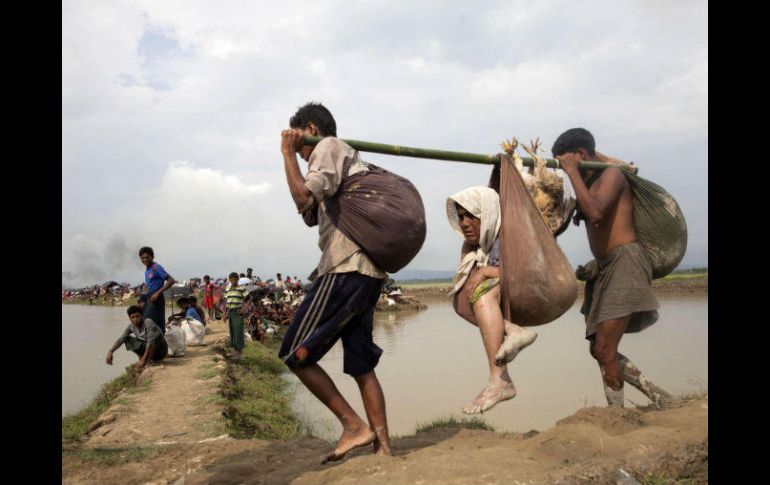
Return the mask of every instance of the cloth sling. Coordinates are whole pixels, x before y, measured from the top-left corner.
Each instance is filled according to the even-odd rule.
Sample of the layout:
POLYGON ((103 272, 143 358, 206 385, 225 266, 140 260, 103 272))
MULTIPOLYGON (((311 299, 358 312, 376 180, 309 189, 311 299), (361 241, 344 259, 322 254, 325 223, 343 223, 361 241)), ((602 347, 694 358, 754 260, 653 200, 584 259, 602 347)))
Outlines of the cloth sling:
POLYGON ((500 237, 501 307, 505 319, 521 326, 531 326, 544 324, 553 321, 566 312, 574 303, 577 297, 577 284, 572 267, 545 223, 510 156, 501 153, 501 164, 493 169, 490 186, 500 193, 501 221, 500 237))

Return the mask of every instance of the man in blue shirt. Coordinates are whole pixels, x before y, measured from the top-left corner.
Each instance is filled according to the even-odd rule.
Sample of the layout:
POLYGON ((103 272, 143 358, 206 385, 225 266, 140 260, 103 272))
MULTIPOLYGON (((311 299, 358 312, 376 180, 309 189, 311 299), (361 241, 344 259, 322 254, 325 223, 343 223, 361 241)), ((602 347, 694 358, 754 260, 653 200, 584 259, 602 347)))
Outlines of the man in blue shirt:
MULTIPOLYGON (((142 247, 139 252, 140 259, 147 269, 145 271, 145 284, 147 288, 145 305, 144 306, 144 317, 152 319, 155 322, 165 322, 165 299, 162 293, 170 288, 177 281, 159 264, 154 262, 154 252, 152 248, 148 247, 142 247)), ((165 333, 165 326, 160 325, 162 333, 165 333)))

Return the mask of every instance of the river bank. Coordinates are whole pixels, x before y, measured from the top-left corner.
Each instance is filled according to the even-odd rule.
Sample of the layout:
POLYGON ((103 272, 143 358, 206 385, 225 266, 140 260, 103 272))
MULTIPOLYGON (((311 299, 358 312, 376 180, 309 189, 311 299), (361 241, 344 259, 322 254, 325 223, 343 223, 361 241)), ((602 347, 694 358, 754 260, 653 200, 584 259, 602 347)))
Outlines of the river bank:
POLYGON ((584 407, 544 432, 499 433, 475 422, 437 418, 410 435, 393 438, 395 458, 374 457, 369 450, 357 450, 341 463, 319 466, 316 459, 332 447, 332 443, 313 437, 311 427, 292 413, 288 403, 291 390, 281 385, 284 369, 275 354, 279 336, 264 346, 250 343, 238 364, 222 359, 222 346, 228 337, 225 322, 213 321, 203 347, 190 347, 187 355, 147 369, 135 383, 109 398, 109 405, 81 429, 90 431, 79 439, 63 441, 63 483, 191 484, 196 483, 408 483, 613 483, 618 466, 633 474, 642 483, 673 483, 667 479, 697 478, 693 483, 701 483, 707 471, 708 396, 682 402, 680 407, 664 410, 638 409, 612 410, 601 407, 584 407))
MULTIPOLYGON (((704 273, 675 273, 660 279, 653 280, 652 287, 654 293, 660 295, 693 294, 702 294, 708 292, 708 272, 704 273)), ((396 284, 403 288, 407 297, 430 296, 445 296, 451 288, 451 280, 441 280, 411 281, 396 284)), ((109 306, 128 306, 137 304, 137 297, 131 297, 125 300, 115 297, 94 297, 90 299, 82 298, 63 299, 61 304, 75 304, 109 306)), ((578 297, 583 295, 585 285, 583 281, 578 281, 578 297)), ((388 309, 386 305, 381 305, 377 310, 386 311, 393 311, 394 309, 388 309)), ((406 301, 417 309, 421 309, 420 303, 406 301)), ((169 307, 173 306, 170 300, 165 303, 169 307)))

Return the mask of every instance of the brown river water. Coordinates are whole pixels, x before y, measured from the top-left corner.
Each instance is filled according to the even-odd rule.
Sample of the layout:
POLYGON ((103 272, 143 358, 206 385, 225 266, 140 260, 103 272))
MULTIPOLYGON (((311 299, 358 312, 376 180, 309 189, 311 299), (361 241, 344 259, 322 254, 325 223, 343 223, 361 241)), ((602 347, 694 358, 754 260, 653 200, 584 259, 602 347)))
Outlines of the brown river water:
MULTIPOLYGON (((390 433, 394 435, 413 434, 418 423, 428 423, 440 417, 462 417, 461 408, 478 394, 487 382, 488 370, 479 330, 456 315, 448 298, 423 298, 429 309, 419 312, 376 313, 374 340, 384 351, 376 371, 385 394, 390 433)), ((508 368, 518 394, 513 400, 503 402, 483 415, 485 421, 499 431, 525 432, 533 429, 544 430, 584 406, 606 406, 598 365, 589 354, 584 322, 579 310, 580 301, 563 316, 551 323, 534 328, 539 334, 535 343, 520 353, 508 368)), ((660 297, 660 318, 656 324, 640 333, 624 335, 619 350, 635 363, 652 381, 674 394, 708 387, 708 296, 689 296, 660 297)), ((317 436, 331 440, 339 436, 341 427, 331 413, 321 404, 291 375, 295 396, 293 404, 295 410, 317 436)), ((320 362, 355 410, 366 419, 355 380, 342 373, 342 347, 339 341, 320 362)), ((649 400, 637 390, 626 384, 626 406, 649 404, 649 400)))
MULTIPOLYGON (((384 352, 376 371, 385 393, 391 435, 413 434, 418 423, 428 423, 439 417, 462 417, 461 408, 481 390, 487 379, 485 356, 478 329, 456 316, 448 298, 423 298, 429 309, 418 312, 376 313, 374 339, 384 352)), ((499 431, 544 430, 584 406, 605 406, 605 402, 599 369, 589 353, 579 302, 553 323, 537 327, 538 339, 508 366, 519 395, 484 414, 483 419, 499 431)), ((641 333, 624 335, 620 348, 652 381, 674 393, 708 389, 708 300, 706 295, 658 297, 661 305, 659 322, 641 333)), ((62 415, 74 413, 90 402, 103 384, 121 374, 126 366, 136 361, 135 355, 122 348, 115 352, 114 366, 103 363, 107 351, 128 323, 125 307, 62 305, 62 415)), ((333 415, 310 394, 292 374, 286 374, 294 393, 293 408, 316 436, 333 440, 342 430, 333 415)), ((342 349, 339 341, 319 363, 330 375, 356 411, 366 417, 354 379, 342 373, 342 349)), ((649 404, 647 398, 626 384, 627 406, 649 404)))

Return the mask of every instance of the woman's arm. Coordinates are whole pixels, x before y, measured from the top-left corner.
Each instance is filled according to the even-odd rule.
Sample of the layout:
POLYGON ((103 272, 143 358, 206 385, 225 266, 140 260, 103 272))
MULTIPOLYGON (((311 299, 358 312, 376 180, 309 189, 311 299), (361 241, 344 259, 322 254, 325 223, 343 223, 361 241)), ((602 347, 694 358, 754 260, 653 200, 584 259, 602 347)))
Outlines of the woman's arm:
POLYGON ((492 278, 500 277, 500 271, 499 267, 493 266, 485 266, 478 269, 478 271, 469 277, 464 286, 463 290, 467 298, 470 299, 477 286, 487 279, 492 278))

